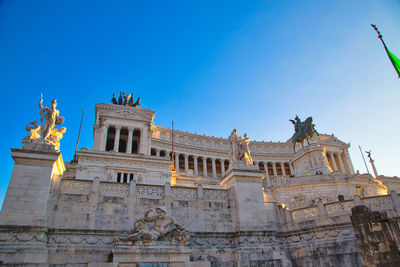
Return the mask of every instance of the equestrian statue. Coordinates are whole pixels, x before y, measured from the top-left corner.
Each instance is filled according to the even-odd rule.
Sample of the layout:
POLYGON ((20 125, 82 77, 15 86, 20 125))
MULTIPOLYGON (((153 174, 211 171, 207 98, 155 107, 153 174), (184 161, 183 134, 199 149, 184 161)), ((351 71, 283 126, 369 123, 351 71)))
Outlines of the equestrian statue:
POLYGON ((304 140, 307 140, 308 145, 310 144, 308 140, 314 136, 314 134, 315 134, 319 136, 319 133, 315 130, 315 126, 312 121, 312 117, 308 117, 303 123, 297 115, 296 116, 294 120, 288 120, 293 123, 295 131, 291 139, 293 144, 294 152, 295 154, 296 150, 295 152, 296 143, 301 143, 303 148, 304 146, 304 140))

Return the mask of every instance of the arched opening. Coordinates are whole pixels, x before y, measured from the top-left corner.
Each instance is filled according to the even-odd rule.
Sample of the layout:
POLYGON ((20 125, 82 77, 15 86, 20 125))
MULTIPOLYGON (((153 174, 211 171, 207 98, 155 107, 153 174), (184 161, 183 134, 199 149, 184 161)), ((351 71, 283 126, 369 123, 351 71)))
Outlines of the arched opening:
POLYGON ((133 132, 132 145, 132 152, 133 154, 137 154, 139 153, 140 139, 140 131, 135 129, 133 132))
POLYGON ((268 162, 270 163, 267 163, 267 166, 268 174, 271 176, 275 175, 274 174, 272 163, 268 162))
POLYGON ((151 156, 156 156, 156 149, 152 148, 151 149, 151 156))
POLYGON ((221 161, 220 159, 216 159, 215 161, 216 167, 216 173, 218 177, 221 177, 222 176, 221 161))
POLYGON ((203 174, 203 159, 199 157, 198 157, 197 161, 198 165, 198 173, 201 177, 203 174))
POLYGON ((264 171, 265 171, 265 167, 263 162, 260 162, 259 165, 259 170, 264 171))
POLYGON ((128 129, 126 128, 122 128, 120 132, 120 136, 118 148, 118 152, 126 153, 127 144, 128 138, 128 129))
POLYGON ((179 157, 179 171, 185 171, 185 159, 184 155, 180 154, 179 157))
POLYGON ((108 128, 107 135, 107 139, 106 144, 105 151, 110 151, 114 150, 114 146, 115 132, 115 127, 111 126, 108 128))
POLYGON ((161 150, 160 153, 160 157, 166 157, 166 151, 165 150, 161 150))
POLYGON ((224 162, 225 174, 229 168, 230 162, 229 160, 225 160, 224 162))
POLYGON ((188 165, 189 169, 193 170, 193 174, 194 172, 194 160, 193 156, 189 156, 188 159, 188 165))
POLYGON ((212 172, 213 174, 212 169, 212 161, 211 159, 207 159, 206 162, 207 175, 208 177, 212 177, 212 172))
POLYGON ((277 163, 275 164, 276 168, 278 177, 279 175, 283 175, 282 169, 281 168, 281 164, 277 163))
POLYGON ((291 176, 292 175, 290 169, 289 163, 284 163, 284 166, 285 172, 287 176, 291 176))

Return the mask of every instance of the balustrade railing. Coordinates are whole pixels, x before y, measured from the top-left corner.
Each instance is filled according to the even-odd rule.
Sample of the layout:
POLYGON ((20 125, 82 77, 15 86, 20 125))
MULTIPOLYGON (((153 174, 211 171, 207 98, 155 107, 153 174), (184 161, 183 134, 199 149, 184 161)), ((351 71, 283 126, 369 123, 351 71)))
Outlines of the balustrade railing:
POLYGON ((61 181, 61 193, 68 194, 87 195, 89 195, 90 191, 92 187, 92 181, 80 180, 73 180, 65 179, 61 181))

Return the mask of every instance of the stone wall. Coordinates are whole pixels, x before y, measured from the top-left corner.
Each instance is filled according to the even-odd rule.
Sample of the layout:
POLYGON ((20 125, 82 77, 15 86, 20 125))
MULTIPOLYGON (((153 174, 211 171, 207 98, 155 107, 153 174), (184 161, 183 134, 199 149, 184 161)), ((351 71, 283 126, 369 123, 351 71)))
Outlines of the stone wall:
POLYGON ((388 218, 387 212, 371 211, 371 209, 364 205, 358 205, 352 208, 352 214, 351 219, 357 242, 363 266, 400 266, 400 241, 399 218, 388 218))

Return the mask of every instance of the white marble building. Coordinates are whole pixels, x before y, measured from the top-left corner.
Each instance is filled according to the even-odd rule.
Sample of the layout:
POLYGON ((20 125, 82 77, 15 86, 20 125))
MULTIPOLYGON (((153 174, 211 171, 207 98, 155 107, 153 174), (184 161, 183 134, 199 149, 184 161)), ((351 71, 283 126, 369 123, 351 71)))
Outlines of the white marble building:
POLYGON ((342 266, 361 266, 349 215, 355 198, 373 209, 386 210, 391 217, 399 216, 400 206, 397 193, 400 188, 399 178, 355 173, 348 151, 349 145, 332 135, 315 136, 305 148, 298 145, 294 154, 292 142, 250 142, 250 148, 254 166, 249 170, 236 169, 230 161, 228 139, 194 134, 153 125, 155 111, 119 105, 100 103, 95 106, 95 121, 93 127, 93 149, 83 148, 77 154, 78 162, 63 162, 60 152, 47 150, 44 146, 27 143, 20 149, 12 149, 15 166, 0 217, 0 261, 12 264, 72 265, 87 266, 112 266, 113 238, 123 231, 129 230, 133 222, 149 208, 159 205, 166 206, 173 216, 185 226, 191 234, 189 246, 191 265, 196 266, 276 266, 318 266, 325 262, 342 266), (171 160, 172 150, 175 158, 171 160))

